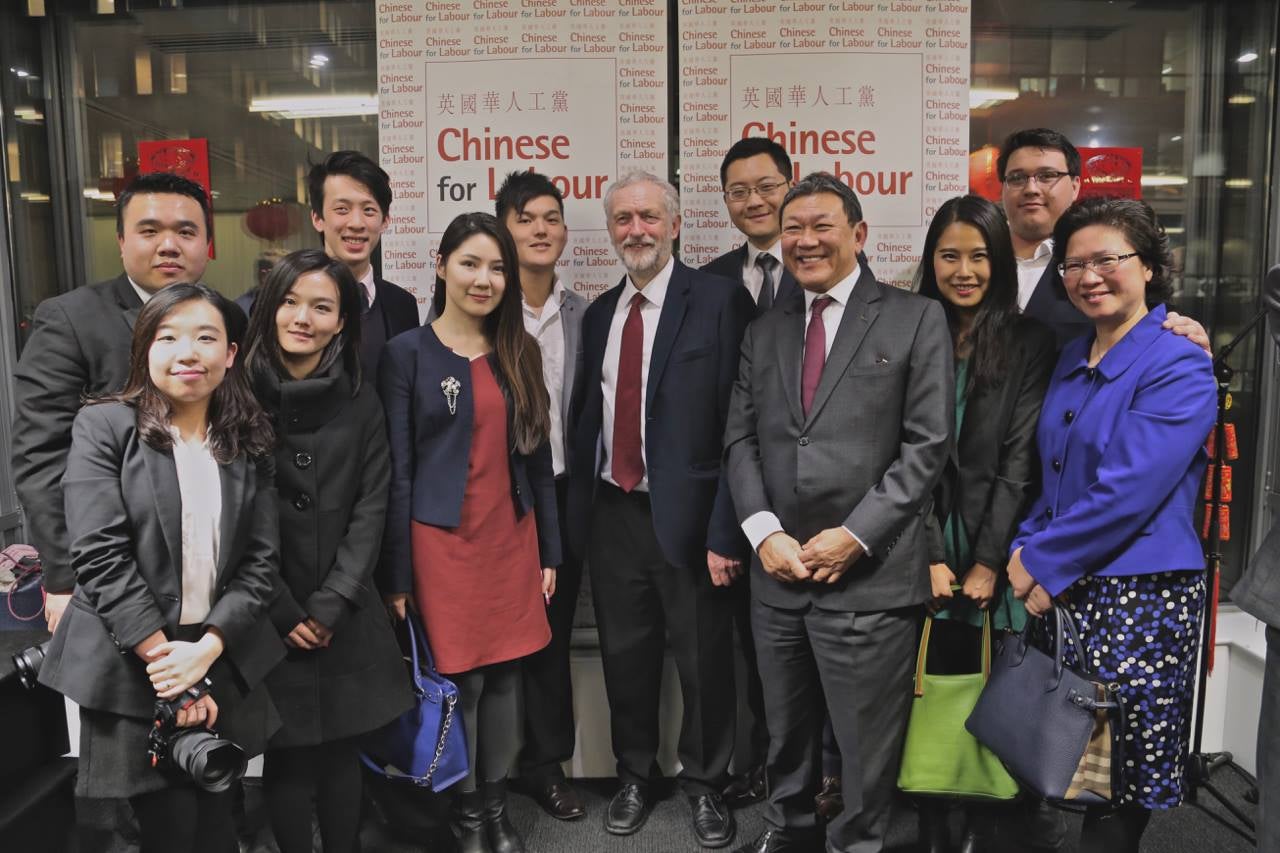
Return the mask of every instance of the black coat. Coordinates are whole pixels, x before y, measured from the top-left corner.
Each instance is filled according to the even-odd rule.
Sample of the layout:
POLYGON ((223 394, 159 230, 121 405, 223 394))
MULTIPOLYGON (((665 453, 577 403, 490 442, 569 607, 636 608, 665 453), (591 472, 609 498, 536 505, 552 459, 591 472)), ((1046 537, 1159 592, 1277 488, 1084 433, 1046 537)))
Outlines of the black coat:
MULTIPOLYGON (((934 512, 929 524, 930 562, 946 562, 942 530, 953 508, 958 506, 971 547, 972 559, 1002 574, 1014 534, 1038 488, 1036 432, 1040 411, 1056 361, 1054 332, 1040 322, 1023 316, 1012 331, 1011 349, 1003 382, 997 386, 975 390, 969 395, 962 423, 934 497, 934 512)), ((953 567, 960 578, 971 566, 953 567)))
POLYGON ((118 278, 79 288, 41 302, 35 312, 31 334, 14 373, 15 412, 12 467, 19 499, 23 505, 29 536, 42 557, 45 588, 51 592, 70 592, 75 582, 70 557, 61 483, 71 440, 72 422, 80 408, 83 395, 119 391, 127 379, 132 329, 143 304, 123 273, 118 278))
POLYGON ((271 619, 282 637, 309 616, 335 632, 329 647, 317 650, 289 649, 286 659, 269 674, 266 682, 285 725, 270 742, 273 748, 317 744, 370 731, 399 715, 411 704, 407 674, 387 616, 373 581, 386 513, 389 477, 389 457, 382 406, 367 382, 353 398, 348 377, 336 364, 327 376, 285 382, 261 376, 255 384, 259 398, 275 419, 278 446, 275 452, 283 588, 271 609, 271 619))
MULTIPOLYGON (((75 420, 65 482, 67 519, 76 584, 71 602, 55 631, 39 679, 85 708, 138 718, 150 718, 155 697, 143 662, 132 649, 157 630, 176 636, 181 610, 181 500, 173 453, 150 448, 138 435, 135 409, 116 402, 85 407, 75 420)), ((202 625, 219 629, 226 643, 224 654, 246 686, 253 687, 283 656, 284 648, 265 617, 275 586, 277 552, 276 496, 271 484, 270 459, 256 465, 243 455, 220 467, 222 508, 217 577, 212 608, 202 625)))
POLYGON ((1067 295, 1064 284, 1054 265, 1051 261, 1041 277, 1024 310, 1024 315, 1033 318, 1051 329, 1056 338, 1056 345, 1059 351, 1068 341, 1085 334, 1091 334, 1094 330, 1093 324, 1076 308, 1067 295))

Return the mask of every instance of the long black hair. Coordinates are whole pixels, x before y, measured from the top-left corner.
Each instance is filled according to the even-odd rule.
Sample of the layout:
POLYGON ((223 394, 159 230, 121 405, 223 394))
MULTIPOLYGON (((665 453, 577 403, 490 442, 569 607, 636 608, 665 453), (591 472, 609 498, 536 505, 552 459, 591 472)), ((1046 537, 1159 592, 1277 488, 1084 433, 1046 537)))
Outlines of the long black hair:
POLYGON ((437 257, 433 309, 438 318, 445 311, 446 287, 443 275, 449 256, 466 240, 478 234, 490 237, 498 245, 503 265, 504 288, 498 306, 483 319, 483 333, 494 350, 491 360, 500 384, 511 405, 510 437, 516 449, 525 454, 532 453, 550 434, 550 402, 542 371, 541 354, 537 343, 524 327, 517 251, 509 232, 493 215, 481 212, 459 214, 442 234, 437 257))
POLYGON ((1011 333, 1019 318, 1017 300, 1018 284, 1016 262, 1007 221, 999 206, 975 194, 950 198, 938 209, 928 229, 918 272, 920 294, 939 301, 943 306, 954 343, 958 337, 960 326, 959 310, 940 292, 936 277, 933 258, 942 235, 951 224, 961 222, 976 228, 982 236, 988 253, 990 276, 983 298, 977 309, 969 336, 972 348, 969 388, 996 386, 1002 381, 1010 356, 1011 333))
POLYGON ((338 310, 344 326, 330 341, 322 352, 316 373, 324 373, 340 358, 352 385, 353 395, 359 391, 362 375, 360 358, 361 320, 363 302, 358 284, 346 265, 329 257, 321 249, 303 249, 286 255, 273 267, 263 285, 258 289, 248 329, 246 363, 253 379, 273 373, 284 380, 290 378, 284 359, 276 326, 276 312, 300 276, 320 271, 334 282, 339 297, 338 310))
MULTIPOLYGON (((135 324, 131 346, 129 379, 121 392, 94 399, 88 402, 122 402, 135 408, 138 431, 143 441, 156 450, 170 450, 174 444, 170 428, 173 410, 170 400, 156 388, 151 379, 149 356, 158 329, 173 310, 184 303, 200 300, 212 305, 221 314, 229 344, 240 348, 243 342, 245 323, 243 313, 239 307, 204 284, 176 283, 158 290, 144 305, 135 324)), ((242 453, 258 458, 270 452, 274 441, 271 423, 251 391, 242 359, 238 356, 210 397, 207 438, 212 456, 221 464, 229 463, 242 453)))

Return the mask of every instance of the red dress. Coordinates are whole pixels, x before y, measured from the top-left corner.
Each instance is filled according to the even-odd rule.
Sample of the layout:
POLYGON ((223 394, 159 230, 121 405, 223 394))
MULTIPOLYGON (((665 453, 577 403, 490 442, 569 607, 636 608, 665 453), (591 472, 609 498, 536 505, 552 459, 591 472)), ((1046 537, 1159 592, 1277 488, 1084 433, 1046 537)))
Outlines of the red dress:
POLYGON ((545 647, 551 636, 541 589, 541 567, 534 514, 530 511, 517 521, 510 471, 506 403, 486 357, 470 361, 475 412, 467 478, 459 526, 451 529, 412 521, 412 550, 415 598, 439 672, 450 674, 523 657, 545 647))

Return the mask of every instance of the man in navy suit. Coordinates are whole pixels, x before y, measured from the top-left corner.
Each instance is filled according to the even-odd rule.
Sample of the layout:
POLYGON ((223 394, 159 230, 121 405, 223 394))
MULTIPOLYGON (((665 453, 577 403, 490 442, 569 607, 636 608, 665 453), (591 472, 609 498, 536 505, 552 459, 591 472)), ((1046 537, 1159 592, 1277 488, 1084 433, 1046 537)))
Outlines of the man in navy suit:
POLYGON ((731 281, 692 270, 672 258, 672 246, 680 230, 679 197, 668 181, 642 171, 623 175, 605 194, 605 209, 612 242, 627 271, 625 279, 589 306, 583 321, 583 382, 573 409, 569 528, 572 549, 587 556, 599 631, 614 750, 621 787, 609 805, 604 824, 613 835, 633 834, 643 825, 652 804, 651 783, 657 775, 659 696, 664 655, 669 643, 681 682, 683 713, 678 749, 681 783, 690 800, 696 841, 704 847, 726 847, 734 835, 734 820, 721 796, 734 741, 731 584, 741 573, 747 545, 737 525, 721 462, 724 434, 742 334, 754 311, 748 292, 731 281))

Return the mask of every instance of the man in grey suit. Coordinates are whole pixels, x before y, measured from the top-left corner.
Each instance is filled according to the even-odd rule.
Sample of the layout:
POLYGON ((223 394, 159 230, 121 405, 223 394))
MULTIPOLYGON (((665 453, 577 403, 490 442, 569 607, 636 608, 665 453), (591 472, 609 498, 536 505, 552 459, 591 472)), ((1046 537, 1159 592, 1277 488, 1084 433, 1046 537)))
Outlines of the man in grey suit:
MULTIPOLYGON (((1266 624, 1267 648, 1257 742, 1256 764, 1259 798, 1256 838, 1258 851, 1280 850, 1280 522, 1272 527, 1243 577, 1231 591, 1231 601, 1266 624)), ((1280 265, 1268 271, 1264 286, 1264 296, 1268 312, 1268 322, 1273 339, 1280 346, 1280 265)))
POLYGON ((570 403, 582 362, 581 324, 587 300, 566 286, 555 271, 568 239, 561 193, 547 177, 535 172, 511 172, 495 195, 496 215, 512 235, 517 248, 525 328, 540 344, 545 382, 551 401, 551 443, 564 553, 557 575, 556 592, 546 610, 553 636, 547 647, 523 660, 525 731, 518 769, 521 785, 550 817, 572 821, 586 815, 581 796, 567 783, 561 764, 573 756, 575 735, 569 655, 571 637, 582 572, 581 557, 569 552, 565 530, 568 458, 566 428, 570 403))
POLYGON ((61 482, 70 444, 72 423, 85 395, 118 391, 128 378, 131 330, 144 302, 157 290, 176 282, 199 282, 207 266, 212 217, 204 189, 188 179, 170 173, 151 173, 134 178, 117 201, 117 235, 124 271, 120 276, 45 300, 36 308, 32 330, 15 371, 15 412, 12 466, 30 537, 42 558, 46 600, 45 612, 48 629, 52 632, 70 600, 75 581, 70 562, 61 482))
POLYGON ((953 425, 954 383, 950 339, 940 304, 879 283, 856 260, 868 233, 856 194, 830 174, 814 172, 791 188, 781 206, 784 263, 802 289, 747 328, 725 438, 728 473, 736 513, 752 546, 752 617, 769 733, 767 830, 738 853, 775 853, 808 849, 816 832, 813 798, 819 782, 818 743, 824 697, 841 755, 845 811, 826 827, 826 849, 832 853, 874 853, 881 850, 911 695, 911 675, 922 603, 929 598, 928 558, 922 514, 944 463, 953 425))

